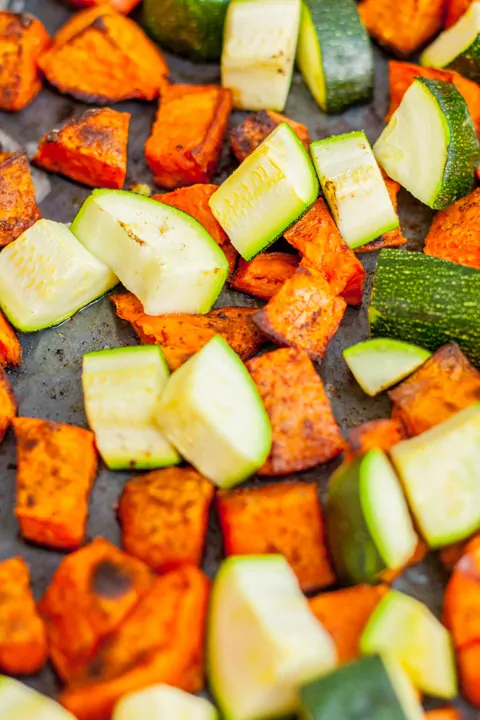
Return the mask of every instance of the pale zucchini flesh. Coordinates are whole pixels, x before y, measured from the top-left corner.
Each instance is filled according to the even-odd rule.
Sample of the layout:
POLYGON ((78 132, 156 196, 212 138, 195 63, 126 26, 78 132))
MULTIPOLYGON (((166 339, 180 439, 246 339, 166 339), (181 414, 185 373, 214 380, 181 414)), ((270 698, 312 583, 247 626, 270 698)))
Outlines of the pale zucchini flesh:
POLYGON ((111 270, 86 249, 64 224, 44 219, 40 219, 16 240, 3 249, 0 256, 0 306, 15 327, 26 332, 36 331, 59 323, 67 319, 80 309, 100 297, 117 284, 118 280, 111 270))
POLYGON ((155 315, 174 312, 205 313, 211 309, 223 286, 228 272, 228 264, 224 254, 207 231, 195 219, 183 212, 152 199, 129 192, 109 190, 95 190, 84 203, 72 225, 72 231, 87 249, 112 268, 126 288, 135 294, 142 303, 146 314, 155 315))
POLYGON ((282 123, 266 139, 234 172, 211 197, 209 202, 212 212, 229 237, 234 246, 245 260, 249 260, 276 240, 318 197, 319 185, 314 168, 303 145, 293 131, 286 123, 282 123))
POLYGON ((350 247, 355 248, 365 244, 385 233, 398 227, 399 219, 391 200, 373 152, 364 132, 352 132, 312 143, 311 150, 313 161, 319 177, 323 192, 342 236, 350 247))
POLYGON ((228 7, 224 32, 224 41, 221 65, 222 71, 222 85, 232 90, 234 108, 254 111, 266 109, 280 111, 284 109, 291 83, 300 21, 301 0, 232 0, 228 7))
POLYGON ((144 690, 124 696, 116 705, 113 715, 112 720, 218 720, 218 713, 212 704, 201 697, 197 697, 177 688, 165 685, 154 685, 144 690))
POLYGON ((37 692, 25 685, 9 677, 0 675, 0 720, 75 720, 74 716, 55 701, 37 692))

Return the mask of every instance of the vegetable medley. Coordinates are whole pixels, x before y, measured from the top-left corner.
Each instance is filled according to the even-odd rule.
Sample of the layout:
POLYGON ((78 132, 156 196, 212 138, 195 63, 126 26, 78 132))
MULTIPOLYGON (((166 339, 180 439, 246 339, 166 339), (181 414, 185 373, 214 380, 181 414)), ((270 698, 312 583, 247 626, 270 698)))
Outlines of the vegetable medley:
POLYGON ((25 542, 66 552, 41 600, 34 602, 28 565, 20 555, 0 564, 0 720, 188 720, 257 720, 293 716, 318 720, 461 720, 458 696, 480 709, 480 228, 480 189, 474 188, 480 160, 480 0, 332 0, 148 0, 130 17, 140 0, 67 0, 75 12, 52 38, 38 17, 0 11, 0 111, 17 112, 28 106, 48 83, 61 93, 95 106, 40 137, 31 164, 94 189, 68 225, 42 217, 26 153, 0 152, 0 438, 13 430, 18 455, 15 516, 25 542), (21 335, 56 326, 113 289, 111 310, 136 331, 138 346, 98 349, 82 356, 82 386, 88 429, 22 415, 5 369, 22 365, 21 335), (390 105, 383 130, 372 146, 362 128, 313 141, 307 126, 283 114, 296 64, 321 113, 338 113, 373 98, 374 70, 371 37, 389 51, 390 105), (342 358, 362 392, 371 397, 388 392, 392 413, 342 431, 318 368, 348 309, 367 305, 371 336, 343 350, 342 358), (132 471, 116 506, 122 549, 103 538, 87 539, 88 502, 101 460, 111 471, 132 471), (144 151, 154 185, 125 190, 130 114, 109 106, 124 100, 158 100, 158 112, 144 151), (406 568, 420 562, 435 552, 448 577, 439 618, 419 600, 391 586, 406 568), (435 212, 422 252, 406 251, 397 202, 401 187, 435 212), (174 84, 161 46, 191 59, 221 61, 221 85, 174 84), (201 569, 212 507, 222 532, 225 557, 212 583, 201 569), (17 680, 40 671, 51 661, 62 687, 56 701, 17 680), (213 184, 226 134, 239 167, 219 185, 213 184), (321 503, 317 483, 289 475, 336 462, 321 503), (257 299, 257 307, 214 307, 224 286, 257 299), (368 299, 362 253, 380 251, 368 299), (231 109, 251 111, 241 123, 229 127, 231 109))

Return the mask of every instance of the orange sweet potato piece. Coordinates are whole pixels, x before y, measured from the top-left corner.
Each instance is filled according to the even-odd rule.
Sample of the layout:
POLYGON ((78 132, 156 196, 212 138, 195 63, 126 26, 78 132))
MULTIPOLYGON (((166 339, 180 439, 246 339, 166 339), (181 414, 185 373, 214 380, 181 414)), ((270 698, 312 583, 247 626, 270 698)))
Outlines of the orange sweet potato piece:
MULTIPOLYGON (((407 243, 407 239, 403 234, 401 227, 398 227, 384 234, 378 238, 366 244, 355 249, 355 253, 361 253, 375 251, 387 247, 395 247, 403 245, 407 243)), ((396 212, 398 212, 398 193, 400 189, 400 185, 382 172, 386 187, 393 205, 396 212)))
MULTIPOLYGON (((472 538, 468 538, 468 539, 451 544, 440 549, 438 554, 441 562, 445 569, 451 571, 464 554, 469 543, 472 542, 472 538)), ((473 539, 480 538, 480 533, 475 535, 473 539)))
POLYGON ((388 393, 394 405, 392 417, 402 421, 409 436, 415 436, 446 420, 454 414, 480 399, 480 372, 473 367, 455 343, 450 343, 439 348, 426 363, 412 375, 388 393))
POLYGON ((162 195, 154 195, 153 199, 157 200, 187 213, 193 217, 207 230, 223 251, 229 264, 230 272, 234 270, 238 254, 227 235, 214 216, 209 205, 209 200, 218 187, 217 185, 209 184, 196 184, 189 187, 180 188, 172 192, 162 195))
POLYGON ((51 657, 57 671, 63 680, 71 682, 80 675, 91 660, 103 639, 118 628, 152 586, 155 577, 144 563, 128 555, 101 537, 86 546, 63 559, 39 605, 39 609, 46 623, 51 657))
POLYGON ((68 4, 74 8, 81 9, 104 4, 109 4, 116 10, 121 13, 128 14, 139 4, 141 0, 67 0, 68 4))
POLYGON ((261 253, 248 262, 241 258, 238 265, 229 282, 234 289, 264 300, 268 300, 275 295, 285 282, 293 275, 299 264, 299 259, 297 255, 283 252, 272 252, 268 253, 261 253))
POLYGON ((205 478, 190 467, 174 467, 144 474, 127 482, 118 506, 118 516, 122 529, 123 548, 130 554, 142 560, 156 571, 164 572, 185 564, 200 565, 207 529, 209 508, 214 492, 213 485, 205 478))
POLYGON ((447 0, 447 4, 445 20, 445 27, 450 27, 458 21, 460 17, 464 15, 474 0, 447 0))
POLYGON ((339 455, 344 450, 344 441, 340 428, 336 422, 322 382, 307 354, 302 350, 294 348, 284 348, 263 355, 248 361, 247 367, 259 391, 268 413, 272 429, 272 447, 269 457, 257 474, 264 475, 280 475, 302 471, 328 461, 339 455))
POLYGON ((457 650, 457 662, 459 673, 462 693, 466 700, 476 707, 480 707, 480 641, 457 650))
POLYGON ((169 85, 162 93, 159 110, 150 136, 145 145, 146 158, 157 185, 170 189, 200 183, 209 183, 217 167, 232 106, 231 90, 212 85, 198 86, 180 85, 169 85))
POLYGON ((360 656, 359 643, 365 626, 377 605, 389 589, 386 585, 369 586, 365 584, 353 587, 321 594, 309 600, 310 609, 331 635, 335 644, 339 663, 342 664, 356 659, 360 656))
POLYGON ((4 246, 16 239, 40 218, 41 214, 36 201, 35 190, 26 156, 20 152, 0 153, 0 246, 4 246))
POLYGON ((17 405, 16 400, 4 370, 0 366, 0 443, 2 442, 5 435, 17 412, 17 405))
POLYGON ((295 121, 279 113, 272 111, 263 110, 248 117, 243 121, 232 129, 229 134, 229 140, 234 155, 240 163, 254 151, 279 124, 283 123, 287 123, 294 131, 309 152, 311 138, 307 127, 301 123, 295 121))
POLYGON ((125 694, 159 683, 174 685, 193 692, 203 687, 203 652, 205 624, 209 590, 209 583, 205 575, 195 567, 184 566, 156 579, 152 587, 113 635, 104 641, 81 678, 67 688, 60 699, 61 703, 80 720, 107 720, 119 698, 125 694))
POLYGON ((97 7, 92 7, 75 14, 56 34, 52 47, 39 58, 39 65, 49 81, 62 93, 66 93, 83 102, 99 104, 107 104, 129 99, 154 100, 167 83, 168 67, 160 50, 132 20, 118 13, 110 6, 104 4, 97 7))
POLYGON ((349 460, 358 455, 366 454, 369 450, 377 448, 382 450, 387 453, 396 444, 407 437, 405 430, 402 424, 399 420, 386 418, 370 421, 352 428, 347 431, 347 441, 349 448, 347 455, 349 460))
POLYGON ((78 548, 84 540, 88 508, 88 500, 97 470, 97 454, 93 432, 77 427, 38 419, 21 417, 12 420, 17 441, 17 454, 18 458, 16 515, 19 521, 21 533, 25 539, 47 546, 68 550, 78 548))
POLYGON ((22 361, 22 347, 13 329, 4 315, 0 310, 0 366, 20 366, 22 361))
POLYGON ((329 560, 325 543, 323 518, 317 494, 316 483, 287 482, 242 489, 220 491, 217 496, 217 506, 226 555, 251 555, 277 553, 284 555, 296 574, 301 587, 305 591, 330 585, 335 582, 335 575, 329 560))
POLYGON ((460 711, 453 708, 442 708, 444 709, 439 709, 428 712, 424 715, 426 720, 462 720, 463 716, 461 715, 460 711))
POLYGON ((180 366, 207 343, 215 334, 220 334, 244 362, 257 354, 266 340, 264 336, 256 327, 251 318, 257 309, 242 307, 223 307, 204 315, 172 314, 160 316, 149 316, 144 313, 141 303, 132 294, 122 294, 109 297, 114 304, 119 317, 130 322, 142 341, 148 344, 156 344, 161 345, 168 364, 172 371, 180 366))
POLYGON ((329 343, 341 323, 346 307, 346 301, 334 294, 328 282, 323 275, 308 267, 304 259, 297 270, 265 307, 255 313, 253 319, 262 332, 278 344, 304 349, 312 359, 319 361, 323 358, 329 343))
POLYGON ((475 190, 469 195, 460 199, 451 205, 445 210, 439 212, 435 215, 425 241, 424 252, 429 255, 460 264, 480 269, 480 188, 475 190))
POLYGON ((0 671, 16 675, 27 675, 36 673, 46 664, 48 657, 48 651, 46 630, 44 624, 37 611, 36 605, 30 587, 30 576, 29 569, 23 558, 18 557, 0 562, 0 671))
POLYGON ((342 296, 347 303, 355 305, 361 304, 365 272, 361 263, 341 236, 324 200, 320 197, 311 208, 289 229, 284 233, 285 239, 302 254, 306 263, 325 276, 330 285, 333 294, 342 296))
POLYGON ((61 130, 55 130, 45 135, 41 140, 33 162, 47 170, 60 173, 76 181, 92 187, 101 188, 121 189, 126 180, 128 132, 130 117, 128 113, 119 112, 108 108, 87 110, 80 118, 69 120, 61 130))
POLYGON ((19 111, 26 107, 36 96, 42 88, 41 75, 37 67, 37 60, 41 53, 49 47, 51 41, 46 29, 38 19, 27 13, 17 14, 9 12, 0 12, 0 110, 13 111, 19 111))
POLYGON ((452 635, 453 642, 456 648, 461 648, 476 642, 480 642, 480 537, 476 537, 465 546, 465 553, 456 564, 446 588, 444 599, 444 621, 452 635))
POLYGON ((401 0, 363 0, 358 7, 361 19, 369 33, 381 44, 394 53, 402 56, 409 55, 421 47, 441 29, 443 21, 443 12, 444 0, 401 0))

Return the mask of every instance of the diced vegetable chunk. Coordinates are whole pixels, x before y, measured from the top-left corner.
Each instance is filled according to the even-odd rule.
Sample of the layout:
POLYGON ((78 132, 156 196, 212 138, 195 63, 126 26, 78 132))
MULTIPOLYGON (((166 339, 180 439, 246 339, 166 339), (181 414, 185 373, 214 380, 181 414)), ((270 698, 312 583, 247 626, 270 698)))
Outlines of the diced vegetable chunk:
POLYGON ((13 392, 3 367, 0 367, 0 443, 1 443, 17 412, 17 403, 13 392))
MULTIPOLYGON (((359 246, 355 249, 355 253, 362 253, 376 251, 380 250, 385 247, 395 247, 403 245, 407 243, 407 239, 403 234, 400 224, 397 228, 383 234, 378 238, 364 245, 359 246)), ((400 184, 388 177, 384 171, 381 172, 383 176, 388 193, 395 211, 398 215, 398 195, 400 188, 400 184)))
POLYGON ((195 720, 217 720, 218 716, 217 712, 213 705, 205 699, 188 694, 181 690, 165 685, 155 685, 150 688, 126 696, 119 701, 115 708, 112 720, 154 720, 195 720))
POLYGON ((21 365, 22 359, 22 347, 13 329, 1 311, 0 312, 0 366, 17 366, 21 365))
POLYGON ((444 603, 444 619, 446 626, 450 629, 455 647, 458 650, 480 642, 480 540, 476 538, 464 546, 464 551, 453 570, 445 592, 444 603))
POLYGON ((376 448, 388 453, 393 446, 407 437, 403 424, 400 420, 392 418, 393 419, 380 419, 367 422, 352 428, 347 431, 347 440, 349 447, 349 459, 356 455, 364 455, 370 450, 376 448))
POLYGON ((228 282, 234 289, 264 300, 268 300, 273 297, 293 274, 297 268, 300 261, 298 255, 280 252, 261 253, 248 262, 241 258, 235 271, 228 282))
POLYGON ((473 2, 477 0, 447 0, 447 4, 445 22, 445 27, 450 27, 456 23, 465 13, 473 2))
POLYGON ((262 110, 249 116, 243 121, 232 129, 229 134, 229 139, 232 151, 239 162, 243 162, 270 134, 279 125, 284 122, 290 126, 301 141, 308 152, 310 148, 311 138, 307 127, 301 123, 274 111, 262 110))
MULTIPOLYGON (((107 3, 119 12, 126 14, 128 14, 133 10, 135 6, 139 4, 140 0, 107 0, 107 3)), ((79 9, 99 5, 105 4, 105 0, 67 0, 68 4, 75 8, 79 9)))
POLYGON ((460 711, 453 708, 446 708, 442 709, 427 712, 425 716, 426 720, 462 720, 463 717, 460 713, 460 711))
POLYGON ((26 156, 21 153, 15 152, 13 153, 0 153, 0 246, 4 246, 13 241, 38 220, 41 216, 36 200, 35 191, 26 156))
POLYGON ((77 720, 74 716, 49 697, 44 696, 27 686, 9 677, 4 676, 0 676, 0 720, 23 720, 23 718, 35 718, 35 720, 77 720))
POLYGON ((480 270, 480 189, 476 189, 473 193, 459 200, 448 208, 436 214, 426 238, 424 252, 430 255, 471 267, 480 270))

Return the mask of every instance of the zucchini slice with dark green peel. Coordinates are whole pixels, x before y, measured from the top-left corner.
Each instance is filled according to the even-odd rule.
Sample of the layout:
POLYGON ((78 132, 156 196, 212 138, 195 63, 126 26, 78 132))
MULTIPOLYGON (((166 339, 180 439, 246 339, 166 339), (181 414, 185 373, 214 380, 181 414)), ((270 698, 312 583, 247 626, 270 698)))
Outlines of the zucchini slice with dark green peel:
POLYGON ((398 182, 420 201, 434 209, 443 209, 470 192, 473 186, 475 170, 479 159, 479 145, 474 126, 467 106, 463 97, 452 83, 424 78, 416 78, 405 94, 400 104, 374 146, 374 153, 379 163, 390 177, 398 182))
POLYGON ((299 40, 297 52, 297 64, 309 89, 321 109, 328 113, 340 113, 353 104, 370 100, 373 92, 374 71, 372 47, 369 37, 361 21, 355 2, 351 0, 303 0, 299 40))

